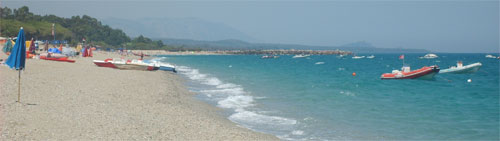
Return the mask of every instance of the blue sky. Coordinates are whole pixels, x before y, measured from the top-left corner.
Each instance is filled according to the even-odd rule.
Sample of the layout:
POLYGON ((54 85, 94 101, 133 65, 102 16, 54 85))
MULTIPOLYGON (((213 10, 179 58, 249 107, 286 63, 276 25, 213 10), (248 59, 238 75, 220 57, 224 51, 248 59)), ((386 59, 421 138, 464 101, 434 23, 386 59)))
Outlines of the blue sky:
POLYGON ((213 22, 226 24, 254 38, 260 42, 334 46, 360 41, 367 41, 378 47, 395 48, 399 47, 408 48, 426 49, 437 52, 499 52, 499 1, 373 1, 362 0, 352 1, 230 1, 197 0, 193 1, 140 1, 136 0, 122 1, 111 0, 97 1, 66 1, 60 0, 48 1, 44 0, 38 1, 11 1, 2 1, 2 5, 15 8, 25 5, 30 6, 30 10, 38 14, 53 14, 66 17, 85 14, 100 19, 113 17, 125 19, 153 18, 172 17, 176 18, 191 17, 198 18, 213 22))

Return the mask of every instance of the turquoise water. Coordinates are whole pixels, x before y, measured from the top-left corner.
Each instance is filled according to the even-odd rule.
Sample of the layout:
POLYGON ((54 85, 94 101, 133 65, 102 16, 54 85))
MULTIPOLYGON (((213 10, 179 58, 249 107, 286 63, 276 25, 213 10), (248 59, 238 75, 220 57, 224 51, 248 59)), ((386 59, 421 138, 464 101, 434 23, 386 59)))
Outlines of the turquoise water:
POLYGON ((375 59, 364 59, 338 58, 334 56, 313 56, 293 59, 292 56, 282 56, 277 59, 260 59, 260 56, 252 55, 177 56, 163 56, 162 61, 178 65, 179 74, 189 80, 187 84, 190 90, 198 93, 197 97, 218 107, 226 109, 224 113, 230 120, 250 129, 275 135, 284 140, 298 140, 375 139, 431 139, 435 140, 452 139, 475 140, 481 139, 490 140, 499 140, 499 59, 484 58, 485 54, 440 54, 438 59, 418 59, 422 54, 406 54, 405 63, 415 69, 436 64, 444 69, 460 60, 466 65, 480 61, 483 65, 478 72, 471 74, 437 74, 434 80, 381 80, 380 75, 402 67, 402 60, 398 60, 399 54, 375 54, 375 59), (354 71, 357 76, 351 76, 354 71), (471 79, 471 83, 466 82, 471 79))

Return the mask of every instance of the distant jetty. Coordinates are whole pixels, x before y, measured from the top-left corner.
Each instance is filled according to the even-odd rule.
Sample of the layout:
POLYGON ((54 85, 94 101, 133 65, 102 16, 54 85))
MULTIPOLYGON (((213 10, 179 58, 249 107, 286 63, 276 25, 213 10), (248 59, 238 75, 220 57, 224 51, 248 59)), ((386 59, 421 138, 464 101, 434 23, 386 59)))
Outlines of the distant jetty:
POLYGON ((214 51, 215 53, 220 54, 265 54, 284 55, 291 55, 302 54, 321 55, 349 55, 353 53, 348 51, 334 50, 293 50, 295 49, 285 50, 281 49, 279 50, 239 50, 219 51, 214 51))
POLYGON ((203 51, 177 51, 175 52, 163 50, 132 50, 132 52, 137 53, 142 53, 150 55, 262 55, 266 54, 281 55, 293 55, 300 54, 321 55, 350 55, 353 53, 349 51, 335 50, 297 50, 291 49, 287 50, 283 49, 278 49, 280 50, 225 50, 203 51))

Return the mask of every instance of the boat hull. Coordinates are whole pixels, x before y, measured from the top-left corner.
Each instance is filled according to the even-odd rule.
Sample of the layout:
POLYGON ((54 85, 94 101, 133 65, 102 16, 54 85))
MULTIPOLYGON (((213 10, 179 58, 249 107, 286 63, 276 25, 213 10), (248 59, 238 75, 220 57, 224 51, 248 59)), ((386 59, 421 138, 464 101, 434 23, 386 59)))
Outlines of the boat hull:
POLYGON ((143 65, 133 64, 112 64, 115 65, 117 69, 128 70, 138 70, 151 71, 158 70, 159 68, 159 67, 143 65))
POLYGON ((116 66, 110 62, 95 60, 94 59, 94 64, 95 64, 100 67, 103 67, 116 68, 116 66))
POLYGON ((439 73, 453 73, 458 74, 473 73, 478 71, 482 65, 481 63, 473 63, 475 64, 471 64, 466 66, 454 68, 445 69, 440 71, 439 73))
POLYGON ((433 79, 434 75, 436 75, 440 70, 438 66, 431 66, 429 67, 424 67, 420 69, 409 72, 390 73, 388 73, 382 74, 381 79, 433 79))
POLYGON ((73 63, 76 61, 74 60, 69 60, 68 57, 54 58, 50 57, 40 56, 40 59, 53 61, 68 62, 73 63))
POLYGON ((160 66, 159 69, 160 70, 167 71, 169 71, 178 72, 174 69, 176 68, 164 66, 160 66))

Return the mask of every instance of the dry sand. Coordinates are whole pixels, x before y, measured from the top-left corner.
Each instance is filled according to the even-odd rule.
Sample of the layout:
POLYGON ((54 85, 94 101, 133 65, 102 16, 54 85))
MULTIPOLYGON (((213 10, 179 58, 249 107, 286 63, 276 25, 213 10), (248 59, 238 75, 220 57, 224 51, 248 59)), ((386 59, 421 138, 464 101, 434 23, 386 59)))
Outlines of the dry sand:
MULTIPOLYGON (((45 140, 49 139, 64 140, 74 139, 83 140, 109 140, 113 139, 122 140, 277 140, 275 136, 254 132, 238 126, 220 115, 221 110, 193 98, 194 94, 187 91, 181 78, 170 72, 157 71, 153 72, 115 69, 98 67, 92 63, 92 59, 102 59, 120 56, 115 54, 95 53, 93 58, 74 58, 77 63, 70 63, 31 59, 26 61, 26 70, 22 72, 21 87, 21 103, 17 103, 17 83, 18 72, 10 69, 5 66, 0 66, 0 140, 45 140)), ((0 58, 5 60, 7 56, 1 52, 0 58)))

